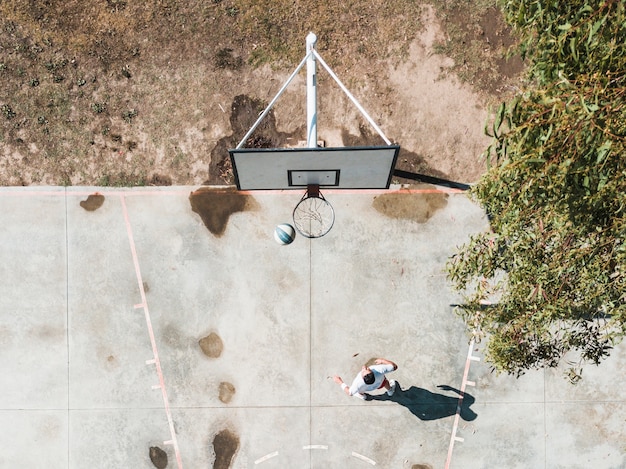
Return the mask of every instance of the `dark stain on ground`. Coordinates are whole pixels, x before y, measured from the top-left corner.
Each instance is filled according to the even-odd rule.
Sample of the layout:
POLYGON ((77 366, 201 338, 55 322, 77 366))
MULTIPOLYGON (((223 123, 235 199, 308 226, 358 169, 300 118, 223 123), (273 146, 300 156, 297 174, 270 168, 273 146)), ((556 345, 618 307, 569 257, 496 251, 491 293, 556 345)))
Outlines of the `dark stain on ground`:
MULTIPOLYGON (((443 179, 448 179, 449 177, 446 173, 432 168, 426 161, 425 157, 415 152, 411 152, 404 148, 400 148, 397 160, 394 169, 405 171, 412 173, 425 175, 443 179)), ((401 183, 411 183, 412 181, 406 178, 394 177, 394 182, 401 183)))
POLYGON ((172 179, 170 176, 161 174, 155 173, 148 179, 147 184, 151 186, 171 186, 172 184, 172 179))
POLYGON ((215 461, 212 469, 229 469, 232 460, 239 447, 240 442, 239 440, 239 436, 229 430, 225 429, 216 434, 213 440, 213 446, 215 454, 215 461))
POLYGON ((230 403, 236 391, 234 385, 228 382, 221 382, 219 385, 219 400, 223 403, 230 403))
MULTIPOLYGON (((234 178, 228 150, 237 146, 240 140, 254 124, 260 114, 264 109, 264 101, 245 95, 239 95, 234 98, 231 107, 230 123, 233 134, 219 140, 211 152, 211 158, 209 166, 209 178, 205 181, 205 185, 213 185, 234 184, 234 178)), ((279 132, 276 127, 276 119, 274 113, 270 111, 244 145, 245 148, 276 148, 285 147, 306 138, 306 127, 304 124, 291 133, 279 132)), ((403 170, 446 179, 448 175, 430 167, 422 156, 401 148, 396 167, 403 170)), ((354 135, 344 128, 341 133, 343 146, 349 147, 356 146, 375 146, 386 145, 383 139, 365 123, 361 121, 358 127, 358 135, 354 135)))
MULTIPOLYGON (((211 152, 211 158, 209 166, 209 178, 204 184, 208 185, 225 184, 232 184, 234 180, 231 163, 228 150, 237 146, 239 142, 253 125, 264 108, 265 104, 262 100, 245 95, 239 95, 234 98, 231 107, 230 123, 232 134, 219 140, 211 152)), ((276 120, 273 110, 270 111, 243 146, 246 148, 277 148, 284 147, 289 140, 296 141, 305 139, 305 123, 292 133, 279 132, 276 127, 276 120)))
MULTIPOLYGON (((446 174, 440 171, 434 169, 428 165, 425 158, 421 155, 401 147, 399 153, 396 163, 395 168, 412 173, 425 175, 445 179, 449 178, 446 174)), ((359 135, 354 135, 344 128, 341 133, 343 146, 347 147, 364 146, 385 146, 386 144, 378 134, 374 132, 362 122, 359 125, 359 135)), ((394 182, 401 183, 413 182, 405 178, 394 177, 394 182)))
POLYGON ((411 469, 433 469, 431 465, 427 464, 413 464, 411 467, 411 469))
POLYGON ((341 133, 343 145, 347 147, 360 146, 376 146, 387 145, 384 141, 377 133, 375 134, 361 121, 358 126, 359 130, 359 135, 354 135, 344 128, 341 133))
POLYGON ((440 192, 424 193, 406 193, 396 192, 377 196, 374 200, 372 205, 378 212, 391 218, 411 220, 420 223, 425 223, 439 210, 447 206, 448 194, 440 192))
POLYGON ((144 281, 143 284, 144 293, 148 293, 150 290, 150 288, 148 283, 144 281))
POLYGON ((221 354, 223 350, 223 342, 219 335, 213 332, 212 331, 209 335, 199 340, 199 345, 203 353, 207 356, 211 358, 218 358, 221 354))
MULTIPOLYGON (((442 20, 443 27, 450 31, 455 30, 463 35, 462 44, 468 44, 468 53, 472 54, 472 44, 478 45, 488 54, 494 56, 497 73, 487 73, 483 68, 475 75, 474 85, 491 94, 500 94, 503 83, 503 77, 511 79, 520 75, 525 67, 520 54, 514 51, 517 40, 515 35, 507 24, 501 11, 496 6, 487 9, 479 18, 472 14, 472 2, 455 2, 455 6, 445 8, 446 12, 442 20)), ((483 67, 488 66, 488 62, 483 64, 483 67)), ((480 60, 478 57, 473 60, 480 60)))
POLYGON ((167 453, 159 447, 150 447, 149 452, 149 456, 151 461, 156 468, 161 469, 165 469, 168 464, 168 460, 167 453))
POLYGON ((200 216, 204 224, 213 235, 220 237, 225 232, 230 215, 237 212, 258 210, 259 205, 253 197, 247 194, 240 193, 234 188, 223 189, 201 188, 191 193, 189 198, 192 210, 200 216))
POLYGON ((97 193, 95 194, 90 194, 86 200, 80 202, 80 206, 84 209, 88 211, 94 211, 101 207, 105 201, 105 197, 102 195, 97 193))
MULTIPOLYGON (((516 42, 510 27, 506 23, 501 12, 496 7, 492 7, 483 14, 479 21, 479 31, 481 38, 491 50, 500 47, 508 51, 516 42)), ((509 78, 517 76, 524 70, 524 64, 519 54, 514 54, 510 56, 503 56, 496 61, 499 73, 509 78)))

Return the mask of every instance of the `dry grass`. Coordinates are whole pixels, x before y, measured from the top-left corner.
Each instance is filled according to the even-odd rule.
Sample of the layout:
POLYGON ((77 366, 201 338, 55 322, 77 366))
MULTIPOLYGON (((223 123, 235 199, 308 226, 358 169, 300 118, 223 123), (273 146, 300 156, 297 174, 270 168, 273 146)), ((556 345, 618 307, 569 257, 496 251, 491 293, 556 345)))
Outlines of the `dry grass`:
MULTIPOLYGON (((148 0, 137 3, 123 0, 43 2, 16 0, 0 3, 0 107, 0 140, 3 152, 0 159, 0 185, 61 184, 83 185, 94 184, 124 185, 173 183, 188 184, 205 179, 211 152, 217 141, 229 132, 228 112, 233 96, 241 92, 255 68, 268 63, 275 69, 290 70, 304 55, 304 37, 310 30, 318 34, 318 49, 348 84, 361 78, 364 69, 389 60, 400 62, 405 57, 410 44, 420 30, 421 1, 350 0, 341 2, 319 2, 312 0, 148 0)), ((464 48, 453 33, 442 51, 453 56, 464 48)), ((479 2, 472 13, 478 18, 490 2, 479 2)), ((453 13, 442 7, 450 1, 438 6, 443 15, 453 13)), ((478 58, 468 66, 477 68, 478 58)))

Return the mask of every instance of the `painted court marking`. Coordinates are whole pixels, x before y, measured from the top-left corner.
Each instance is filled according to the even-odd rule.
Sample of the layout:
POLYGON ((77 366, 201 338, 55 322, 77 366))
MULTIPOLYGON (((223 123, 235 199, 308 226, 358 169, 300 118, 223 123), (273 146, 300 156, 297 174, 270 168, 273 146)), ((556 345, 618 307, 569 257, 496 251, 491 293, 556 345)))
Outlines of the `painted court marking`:
MULTIPOLYGON (((17 197, 52 196, 76 196, 83 197, 95 194, 99 194, 109 197, 119 197, 121 204, 135 271, 141 298, 141 302, 134 305, 134 309, 143 309, 154 357, 145 361, 146 365, 154 365, 156 370, 159 383, 152 386, 153 390, 161 389, 167 419, 171 438, 162 442, 166 445, 171 445, 175 454, 178 469, 182 469, 183 465, 168 398, 144 287, 126 201, 126 197, 147 196, 188 196, 192 190, 175 189, 153 190, 149 189, 141 190, 109 190, 105 188, 95 188, 91 190, 69 190, 65 187, 58 190, 0 190, 0 197, 7 196, 17 197)), ((459 400, 452 430, 445 469, 449 469, 455 442, 463 442, 464 438, 457 436, 464 393, 467 386, 475 386, 476 382, 467 380, 471 361, 480 361, 480 358, 472 355, 474 340, 469 343, 469 350, 466 362, 459 400)), ((330 194, 382 194, 389 193, 422 194, 440 193, 455 194, 465 192, 459 189, 445 188, 409 188, 400 186, 400 188, 363 190, 336 190, 328 189, 323 192, 330 194)), ((271 194, 290 195, 298 194, 298 190, 268 191, 238 191, 242 193, 253 195, 271 194)), ((376 461, 353 451, 350 456, 372 465, 377 465, 376 461)), ((280 455, 277 450, 258 459, 253 463, 256 465, 280 455)), ((301 448, 305 450, 329 450, 327 445, 309 445, 301 448)), ((218 193, 220 189, 227 190, 232 190, 232 186, 215 187, 211 186, 218 193)), ((208 186, 198 185, 196 189, 200 189, 208 186)))
POLYGON ((160 384, 152 386, 152 390, 161 389, 165 410, 171 435, 171 439, 163 442, 164 444, 173 446, 176 458, 178 469, 182 469, 182 460, 178 445, 174 426, 160 361, 152 324, 147 302, 134 239, 124 195, 121 195, 120 198, 132 256, 133 261, 141 297, 141 303, 135 306, 136 309, 143 308, 144 312, 149 336, 152 347, 154 358, 145 362, 148 364, 154 364, 156 369, 157 374, 160 384))
POLYGON ((265 461, 274 457, 278 456, 278 451, 274 451, 274 452, 268 454, 256 460, 255 460, 254 464, 257 465, 265 461))
POLYGON ((360 454, 353 451, 351 454, 354 457, 368 463, 372 465, 376 465, 376 462, 373 460, 365 456, 360 454))
POLYGON ((460 391, 461 393, 458 400, 456 412, 450 440, 449 448, 445 465, 445 469, 449 469, 452 457, 453 450, 455 442, 464 442, 464 438, 457 436, 457 434, 464 395, 466 386, 476 386, 475 382, 468 380, 469 369, 472 361, 480 361, 480 358, 472 355, 473 348, 475 343, 473 338, 470 342, 464 372, 463 378, 460 391))

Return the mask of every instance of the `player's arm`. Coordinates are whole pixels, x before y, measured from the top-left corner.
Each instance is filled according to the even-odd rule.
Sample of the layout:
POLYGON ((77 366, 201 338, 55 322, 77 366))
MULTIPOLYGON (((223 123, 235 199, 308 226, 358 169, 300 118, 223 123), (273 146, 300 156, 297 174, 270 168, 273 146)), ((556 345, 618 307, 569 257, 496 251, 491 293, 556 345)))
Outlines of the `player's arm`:
POLYGON ((375 360, 376 365, 377 364, 386 365, 392 365, 394 371, 397 370, 398 366, 393 362, 389 360, 383 358, 379 358, 375 360))
POLYGON ((351 396, 350 389, 350 387, 344 382, 340 376, 334 374, 333 379, 336 383, 340 385, 343 391, 346 395, 351 396))

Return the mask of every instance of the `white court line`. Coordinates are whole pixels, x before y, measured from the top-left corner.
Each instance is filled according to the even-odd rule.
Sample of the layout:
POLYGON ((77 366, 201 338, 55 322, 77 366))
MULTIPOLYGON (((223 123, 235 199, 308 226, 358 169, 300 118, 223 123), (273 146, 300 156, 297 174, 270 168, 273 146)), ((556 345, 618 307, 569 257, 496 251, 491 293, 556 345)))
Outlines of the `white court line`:
POLYGON ((137 253, 124 196, 122 195, 120 198, 129 241, 135 270, 141 297, 141 305, 143 305, 147 327, 154 356, 154 363, 156 366, 156 370, 159 381, 159 385, 152 386, 152 389, 156 389, 161 388, 164 406, 170 430, 171 438, 167 443, 173 446, 176 458, 178 469, 182 469, 182 461, 177 440, 166 389, 158 352, 151 320, 145 294, 144 286, 139 265, 137 253))
POLYGON ((255 460, 254 464, 257 465, 265 461, 274 457, 278 456, 278 451, 277 451, 270 453, 256 460, 255 460))
POLYGON ((364 461, 372 465, 376 465, 376 462, 373 460, 365 456, 360 454, 353 451, 351 454, 352 456, 356 458, 364 461))
POLYGON ((318 449, 325 450, 329 449, 327 445, 305 445, 307 446, 303 446, 303 450, 318 449))

